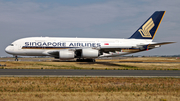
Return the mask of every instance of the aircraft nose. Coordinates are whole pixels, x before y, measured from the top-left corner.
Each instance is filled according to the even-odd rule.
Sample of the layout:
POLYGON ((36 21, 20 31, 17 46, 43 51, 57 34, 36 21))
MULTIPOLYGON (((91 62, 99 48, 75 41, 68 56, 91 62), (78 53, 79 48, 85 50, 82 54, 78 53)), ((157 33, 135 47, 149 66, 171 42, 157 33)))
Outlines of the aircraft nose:
POLYGON ((7 53, 12 53, 10 51, 10 47, 8 45, 5 49, 6 54, 7 53))

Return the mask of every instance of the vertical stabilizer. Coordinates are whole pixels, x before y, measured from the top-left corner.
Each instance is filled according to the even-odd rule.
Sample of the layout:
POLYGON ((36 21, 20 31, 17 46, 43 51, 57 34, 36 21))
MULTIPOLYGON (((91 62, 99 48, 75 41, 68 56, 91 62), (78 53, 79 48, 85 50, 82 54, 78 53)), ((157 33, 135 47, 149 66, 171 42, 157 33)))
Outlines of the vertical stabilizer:
POLYGON ((153 13, 143 24, 130 38, 131 40, 131 38, 138 39, 151 39, 153 40, 160 24, 166 11, 157 11, 153 13))

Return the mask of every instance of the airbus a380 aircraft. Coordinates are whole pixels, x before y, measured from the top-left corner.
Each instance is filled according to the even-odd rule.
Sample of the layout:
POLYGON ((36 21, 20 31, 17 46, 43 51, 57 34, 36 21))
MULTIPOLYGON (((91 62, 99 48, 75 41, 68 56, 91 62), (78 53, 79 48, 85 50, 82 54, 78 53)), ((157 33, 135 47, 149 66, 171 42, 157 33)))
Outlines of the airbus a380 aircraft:
POLYGON ((102 57, 110 57, 124 55, 143 51, 148 50, 159 47, 162 45, 166 44, 175 43, 173 42, 151 42, 154 38, 158 28, 162 20, 165 13, 165 11, 155 11, 145 22, 132 36, 127 39, 107 38, 72 38, 52 37, 32 37, 19 39, 15 41, 8 46, 6 47, 5 51, 10 54, 17 56, 17 55, 28 56, 50 56, 61 59, 70 59, 77 58, 77 61, 89 61, 94 62, 95 58, 102 57))

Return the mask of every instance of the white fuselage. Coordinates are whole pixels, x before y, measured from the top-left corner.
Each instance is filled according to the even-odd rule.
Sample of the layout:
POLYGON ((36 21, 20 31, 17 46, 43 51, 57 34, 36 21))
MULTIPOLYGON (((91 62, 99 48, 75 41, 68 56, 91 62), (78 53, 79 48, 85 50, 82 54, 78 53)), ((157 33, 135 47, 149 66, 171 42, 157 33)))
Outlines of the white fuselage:
MULTIPOLYGON (((47 53, 50 51, 58 51, 64 49, 76 49, 81 48, 81 49, 85 48, 89 48, 106 49, 112 49, 114 48, 119 49, 117 48, 122 49, 139 48, 138 45, 147 44, 151 44, 152 42, 152 40, 136 39, 121 39, 103 38, 71 38, 53 37, 28 37, 30 38, 25 38, 19 39, 15 41, 8 46, 6 47, 5 51, 10 54, 14 55, 33 56, 46 56, 50 55, 47 53)), ((127 51, 122 52, 124 51, 119 50, 119 51, 111 53, 105 53, 100 56, 101 57, 105 56, 120 55, 126 54, 129 52, 127 51)))

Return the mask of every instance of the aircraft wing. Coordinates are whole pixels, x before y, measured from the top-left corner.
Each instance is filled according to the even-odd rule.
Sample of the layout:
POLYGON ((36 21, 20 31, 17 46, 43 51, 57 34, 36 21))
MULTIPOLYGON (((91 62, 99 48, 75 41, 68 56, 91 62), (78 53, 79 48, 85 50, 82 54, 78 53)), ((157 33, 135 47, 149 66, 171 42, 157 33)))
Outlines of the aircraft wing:
MULTIPOLYGON (((103 48, 88 48, 90 49, 94 49, 99 50, 100 54, 102 55, 104 53, 111 54, 112 51, 112 53, 121 52, 127 52, 122 54, 122 55, 127 54, 136 53, 136 52, 149 50, 151 49, 160 47, 162 45, 171 44, 176 42, 155 42, 150 44, 145 44, 137 45, 137 47, 133 47, 129 49, 119 47, 103 48)), ((81 56, 82 49, 86 49, 86 47, 82 48, 71 48, 67 49, 55 50, 45 51, 44 54, 55 57, 55 58, 59 58, 60 50, 61 52, 64 51, 73 51, 77 54, 79 53, 78 57, 79 56, 81 56)), ((77 56, 76 58, 78 58, 77 56)))
MULTIPOLYGON (((176 42, 156 42, 149 44, 145 44, 137 45, 136 47, 128 48, 129 49, 123 48, 118 48, 120 47, 116 48, 117 47, 111 48, 102 48, 101 47, 100 52, 107 53, 112 53, 110 52, 114 53, 118 53, 118 57, 120 55, 125 55, 138 52, 143 51, 144 51, 156 48, 161 47, 161 45, 163 45, 175 43, 176 42)), ((112 57, 115 56, 117 55, 115 55, 108 55, 112 57)))

